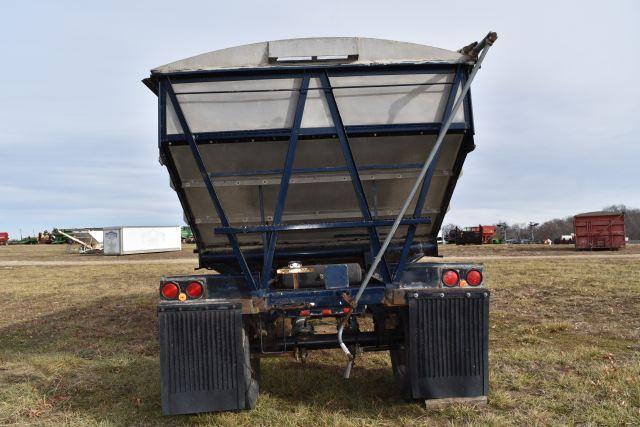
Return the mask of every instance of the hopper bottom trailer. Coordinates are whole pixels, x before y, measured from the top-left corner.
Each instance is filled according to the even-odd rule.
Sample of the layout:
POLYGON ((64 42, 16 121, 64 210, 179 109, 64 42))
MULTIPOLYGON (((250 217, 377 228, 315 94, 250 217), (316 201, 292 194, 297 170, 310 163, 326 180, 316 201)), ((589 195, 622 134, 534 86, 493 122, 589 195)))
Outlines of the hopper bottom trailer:
POLYGON ((496 35, 492 34, 456 52, 421 45, 366 38, 327 38, 280 40, 215 51, 156 68, 144 82, 159 98, 159 152, 196 240, 200 267, 217 273, 163 277, 160 283, 158 313, 160 346, 162 410, 167 415, 254 408, 259 391, 261 358, 289 353, 303 359, 311 350, 341 348, 345 355, 345 379, 363 351, 388 351, 400 394, 409 399, 486 399, 488 392, 488 346, 489 294, 480 264, 419 261, 424 256, 438 256, 436 237, 467 154, 474 148, 470 85, 496 35), (336 328, 318 328, 319 321, 332 321, 336 328))

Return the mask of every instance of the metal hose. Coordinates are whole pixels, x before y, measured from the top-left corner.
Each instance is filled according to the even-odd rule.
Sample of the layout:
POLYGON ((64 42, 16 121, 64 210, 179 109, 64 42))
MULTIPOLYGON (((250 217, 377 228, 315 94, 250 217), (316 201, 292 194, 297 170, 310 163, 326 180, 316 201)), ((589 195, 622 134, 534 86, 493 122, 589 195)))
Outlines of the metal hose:
MULTIPOLYGON (((453 107, 438 135, 436 142, 424 164, 419 175, 414 184, 392 226, 375 258, 363 280, 355 297, 351 303, 353 309, 357 307, 358 303, 383 257, 401 222, 425 176, 427 171, 440 147, 457 111, 462 104, 471 84, 481 65, 489 49, 493 44, 497 38, 497 33, 491 32, 479 43, 483 48, 479 57, 472 70, 462 90, 461 94, 457 97, 453 107)), ((349 359, 344 375, 346 379, 350 373, 354 357, 344 343, 342 337, 343 332, 353 310, 351 310, 344 318, 338 330, 338 341, 343 351, 349 359)))

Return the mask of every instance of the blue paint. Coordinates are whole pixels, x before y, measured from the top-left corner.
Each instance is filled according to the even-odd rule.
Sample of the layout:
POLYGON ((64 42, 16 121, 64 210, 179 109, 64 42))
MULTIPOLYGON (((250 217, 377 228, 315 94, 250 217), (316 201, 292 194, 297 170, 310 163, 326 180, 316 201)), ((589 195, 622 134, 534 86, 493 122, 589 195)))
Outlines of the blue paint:
MULTIPOLYGON (((376 135, 437 135, 442 123, 418 123, 394 125, 370 125, 344 126, 329 79, 333 76, 388 75, 427 73, 455 73, 451 94, 466 78, 470 67, 465 64, 411 64, 386 66, 292 66, 245 70, 200 71, 162 75, 154 74, 152 80, 158 82, 159 110, 159 146, 162 160, 166 165, 185 212, 185 216, 200 241, 192 212, 186 201, 181 182, 171 155, 170 147, 184 145, 190 148, 222 225, 214 232, 226 234, 229 241, 230 251, 212 254, 199 247, 200 265, 206 267, 215 262, 223 263, 236 259, 248 288, 264 294, 272 273, 274 259, 311 259, 318 260, 344 257, 358 257, 365 260, 369 253, 376 253, 380 246, 377 227, 390 225, 391 221, 374 219, 370 211, 358 171, 418 169, 420 164, 370 165, 356 166, 348 138, 376 135), (192 133, 177 101, 178 94, 173 91, 172 83, 274 79, 281 78, 301 78, 301 85, 292 128, 243 131, 192 133), (361 220, 327 223, 281 224, 290 178, 294 173, 349 172, 362 216, 361 220), (272 224, 265 224, 263 206, 261 210, 262 225, 253 227, 234 227, 230 225, 214 188, 213 179, 228 176, 252 176, 266 174, 283 174, 272 224), (198 148, 201 144, 289 140, 285 163, 282 169, 244 171, 208 174, 198 148), (369 234, 370 246, 349 247, 328 245, 311 249, 302 247, 277 250, 277 232, 326 229, 327 228, 366 228, 369 234), (346 165, 320 168, 292 168, 298 139, 335 138, 339 139, 346 165), (334 126, 330 127, 304 129, 300 127, 310 78, 320 78, 322 87, 314 89, 325 93, 334 126), (243 251, 236 237, 237 233, 263 233, 263 247, 258 251, 243 251), (167 135, 166 114, 167 96, 171 101, 184 134, 167 135), (247 259, 262 262, 261 275, 247 264, 247 259)), ((394 251, 401 251, 400 263, 395 270, 396 279, 402 274, 409 253, 415 249, 412 243, 417 225, 432 223, 431 218, 420 218, 430 180, 434 172, 430 170, 423 184, 413 218, 407 218, 401 223, 408 226, 408 236, 402 247, 394 247, 394 251)), ((464 104, 465 122, 451 124, 450 133, 464 134, 463 143, 454 168, 454 174, 458 174, 466 153, 473 148, 473 120, 469 94, 464 104)), ((384 283, 390 285, 392 281, 389 266, 383 261, 379 271, 384 283)), ((444 214, 440 213, 433 219, 434 229, 439 228, 444 214)), ((436 244, 419 245, 436 254, 436 244)), ((447 189, 448 196, 443 203, 445 210, 452 188, 447 189)), ((450 95, 445 111, 450 111, 452 100, 450 95)), ((454 186, 457 175, 450 180, 454 186)))

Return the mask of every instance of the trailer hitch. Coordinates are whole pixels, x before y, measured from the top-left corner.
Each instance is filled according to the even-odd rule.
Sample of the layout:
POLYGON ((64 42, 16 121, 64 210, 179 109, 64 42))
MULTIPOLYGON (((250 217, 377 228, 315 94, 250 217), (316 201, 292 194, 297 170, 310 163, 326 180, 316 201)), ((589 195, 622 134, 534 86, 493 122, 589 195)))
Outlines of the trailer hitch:
POLYGON ((497 33, 489 32, 482 41, 473 43, 460 51, 472 57, 479 56, 461 92, 457 97, 450 113, 440 130, 435 143, 423 165, 421 171, 416 180, 382 245, 367 272, 354 299, 349 303, 353 309, 343 318, 337 334, 339 345, 348 358, 348 362, 344 372, 344 377, 348 379, 356 356, 351 353, 343 341, 343 332, 349 321, 350 316, 357 307, 359 301, 367 287, 395 234, 409 206, 426 175, 429 168, 440 148, 452 122, 458 110, 462 104, 481 65, 490 48, 497 39, 497 33))

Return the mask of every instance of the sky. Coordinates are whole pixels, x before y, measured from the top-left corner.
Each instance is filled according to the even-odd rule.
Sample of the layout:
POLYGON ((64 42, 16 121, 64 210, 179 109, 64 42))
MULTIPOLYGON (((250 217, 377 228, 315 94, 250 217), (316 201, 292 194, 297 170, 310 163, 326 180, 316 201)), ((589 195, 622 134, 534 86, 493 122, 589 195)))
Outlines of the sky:
POLYGON ((621 203, 640 208, 640 85, 636 83, 640 60, 640 1, 587 2, 583 1, 490 2, 372 1, 233 1, 34 1, 3 3, 0 33, 0 231, 10 231, 12 238, 55 227, 127 225, 173 225, 182 223, 182 211, 175 193, 169 188, 167 171, 157 162, 157 99, 141 82, 153 67, 208 51, 260 41, 314 36, 359 36, 408 41, 454 50, 482 37, 490 30, 497 31, 500 38, 488 55, 472 87, 477 149, 468 157, 444 223, 462 224, 541 221, 621 203))

